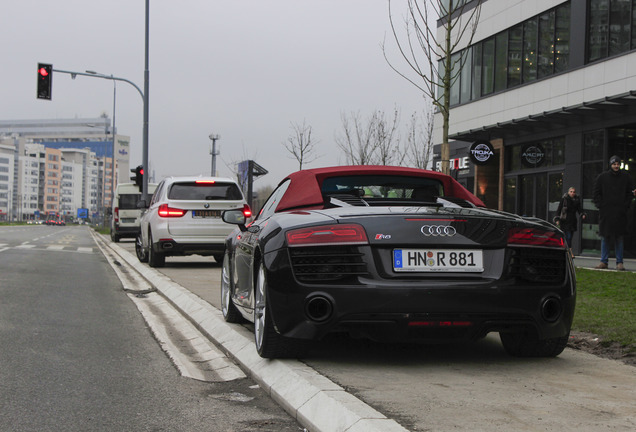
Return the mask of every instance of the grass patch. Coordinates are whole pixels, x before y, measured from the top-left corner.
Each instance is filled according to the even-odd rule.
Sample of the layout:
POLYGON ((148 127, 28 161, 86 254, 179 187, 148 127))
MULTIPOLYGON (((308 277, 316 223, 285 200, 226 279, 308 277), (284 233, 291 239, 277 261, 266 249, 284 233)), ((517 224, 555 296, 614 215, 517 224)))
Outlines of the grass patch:
POLYGON ((572 329, 577 331, 593 333, 601 337, 604 343, 616 342, 623 346, 630 346, 631 351, 636 350, 636 274, 630 272, 596 271, 588 269, 576 268, 577 284, 577 304, 572 329))

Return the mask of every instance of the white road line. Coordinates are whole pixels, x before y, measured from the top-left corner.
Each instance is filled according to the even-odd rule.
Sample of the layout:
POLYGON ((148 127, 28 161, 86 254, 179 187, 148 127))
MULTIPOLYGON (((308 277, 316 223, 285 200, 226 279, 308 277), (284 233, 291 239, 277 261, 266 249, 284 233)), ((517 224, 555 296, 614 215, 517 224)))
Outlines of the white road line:
POLYGON ((151 293, 142 298, 132 294, 128 295, 137 306, 163 349, 168 355, 183 376, 206 382, 222 382, 245 378, 244 372, 213 344, 208 340, 163 297, 156 293, 151 293))

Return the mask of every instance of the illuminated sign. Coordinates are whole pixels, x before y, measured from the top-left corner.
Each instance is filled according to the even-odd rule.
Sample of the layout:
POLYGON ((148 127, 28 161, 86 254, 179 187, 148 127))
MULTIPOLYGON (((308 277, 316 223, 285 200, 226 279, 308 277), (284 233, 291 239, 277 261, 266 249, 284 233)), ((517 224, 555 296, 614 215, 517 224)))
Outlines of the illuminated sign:
MULTIPOLYGON (((450 162, 450 170, 461 170, 470 168, 469 157, 465 157, 450 159, 449 164, 450 162)), ((436 170, 441 172, 442 168, 442 162, 438 160, 435 164, 436 170)))
POLYGON ((542 165, 545 160, 545 152, 543 148, 540 144, 528 144, 522 147, 521 156, 521 160, 524 165, 528 167, 537 167, 542 165))
POLYGON ((477 165, 484 165, 488 163, 495 155, 493 146, 487 141, 475 141, 471 146, 469 152, 470 159, 477 165))

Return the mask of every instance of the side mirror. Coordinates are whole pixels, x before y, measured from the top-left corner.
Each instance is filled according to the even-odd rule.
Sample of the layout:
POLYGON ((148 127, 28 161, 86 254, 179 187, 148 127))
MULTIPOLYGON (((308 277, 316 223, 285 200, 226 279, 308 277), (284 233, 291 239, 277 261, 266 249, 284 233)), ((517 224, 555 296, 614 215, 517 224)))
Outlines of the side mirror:
POLYGON ((137 208, 143 209, 147 209, 148 207, 148 206, 145 200, 139 200, 137 203, 137 208))
POLYGON ((222 213, 222 220, 227 223, 231 224, 238 225, 241 231, 246 231, 246 225, 245 227, 246 218, 242 210, 227 210, 222 213))

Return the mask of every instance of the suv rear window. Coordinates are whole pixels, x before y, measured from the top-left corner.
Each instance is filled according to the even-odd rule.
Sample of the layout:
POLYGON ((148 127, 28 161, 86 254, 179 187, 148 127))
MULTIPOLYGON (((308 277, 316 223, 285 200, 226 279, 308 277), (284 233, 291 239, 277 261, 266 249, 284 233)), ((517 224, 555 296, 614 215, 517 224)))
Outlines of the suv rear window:
POLYGON ((133 209, 137 209, 137 203, 141 195, 139 194, 121 194, 119 197, 119 209, 124 209, 128 210, 133 209))
POLYGON ((168 199, 175 200, 199 200, 203 201, 216 200, 242 200, 243 197, 237 185, 233 183, 229 183, 217 182, 212 184, 206 183, 187 182, 185 183, 174 183, 168 192, 168 199))

